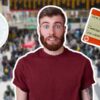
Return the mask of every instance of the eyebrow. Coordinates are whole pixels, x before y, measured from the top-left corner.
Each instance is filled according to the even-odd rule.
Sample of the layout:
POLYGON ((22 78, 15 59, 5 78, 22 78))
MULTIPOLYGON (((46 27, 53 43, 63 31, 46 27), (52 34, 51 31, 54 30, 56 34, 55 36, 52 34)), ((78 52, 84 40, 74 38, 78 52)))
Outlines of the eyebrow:
MULTIPOLYGON (((58 21, 53 24, 61 24, 62 26, 63 23, 58 21)), ((49 24, 49 22, 45 22, 41 23, 41 25, 45 24, 49 24)))
POLYGON ((63 25, 63 23, 58 21, 59 22, 55 22, 55 24, 59 24, 63 25))
POLYGON ((39 25, 48 24, 49 24, 49 22, 44 22, 39 25))

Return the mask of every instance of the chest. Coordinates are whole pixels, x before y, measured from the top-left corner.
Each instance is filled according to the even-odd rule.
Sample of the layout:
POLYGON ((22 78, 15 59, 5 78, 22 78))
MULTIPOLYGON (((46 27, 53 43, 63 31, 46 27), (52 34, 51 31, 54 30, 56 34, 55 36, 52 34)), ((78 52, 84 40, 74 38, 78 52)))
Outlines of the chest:
POLYGON ((37 90, 37 89, 44 90, 44 89, 49 90, 53 89, 56 90, 56 89, 60 90, 64 90, 68 88, 69 87, 70 89, 74 89, 80 84, 81 78, 81 67, 79 63, 75 61, 75 62, 70 61, 72 60, 68 60, 62 59, 64 60, 59 59, 55 60, 41 59, 41 61, 37 60, 33 62, 35 63, 32 62, 27 65, 27 73, 30 73, 26 75, 27 79, 27 82, 29 86, 29 88, 33 88, 37 90))

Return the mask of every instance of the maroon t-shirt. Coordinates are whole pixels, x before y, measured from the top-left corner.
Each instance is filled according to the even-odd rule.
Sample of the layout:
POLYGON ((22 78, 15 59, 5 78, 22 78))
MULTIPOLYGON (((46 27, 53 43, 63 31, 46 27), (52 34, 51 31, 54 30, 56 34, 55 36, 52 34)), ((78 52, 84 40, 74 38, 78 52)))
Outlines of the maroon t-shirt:
POLYGON ((84 89, 89 87, 93 82, 94 84, 93 73, 90 62, 89 60, 80 54, 78 53, 73 52, 67 49, 64 49, 64 51, 62 54, 55 56, 49 55, 44 52, 43 49, 40 49, 34 53, 31 53, 19 60, 16 66, 15 71, 15 76, 13 82, 14 84, 22 90, 28 93, 28 97, 27 100, 81 100, 81 91, 84 89))

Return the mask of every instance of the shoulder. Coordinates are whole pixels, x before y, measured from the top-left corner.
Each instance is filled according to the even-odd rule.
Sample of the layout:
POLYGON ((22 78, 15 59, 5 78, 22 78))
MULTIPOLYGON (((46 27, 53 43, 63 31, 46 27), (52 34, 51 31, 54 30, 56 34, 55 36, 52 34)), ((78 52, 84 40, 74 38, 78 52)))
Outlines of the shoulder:
POLYGON ((65 52, 67 53, 68 57, 74 59, 78 61, 83 61, 81 62, 85 61, 86 62, 91 60, 86 56, 86 55, 81 52, 73 50, 69 48, 65 47, 65 52))
POLYGON ((31 60, 32 60, 39 57, 39 56, 41 49, 42 48, 39 48, 33 51, 31 51, 20 57, 18 59, 16 62, 16 63, 20 63, 23 64, 24 62, 24 64, 31 60))

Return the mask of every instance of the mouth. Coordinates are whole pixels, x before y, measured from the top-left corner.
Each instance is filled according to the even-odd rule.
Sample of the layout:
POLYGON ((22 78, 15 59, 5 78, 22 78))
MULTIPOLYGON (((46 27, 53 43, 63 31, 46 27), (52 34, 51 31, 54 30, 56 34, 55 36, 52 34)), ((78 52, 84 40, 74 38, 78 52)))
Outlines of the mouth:
POLYGON ((53 41, 58 40, 56 38, 52 37, 50 38, 48 38, 48 40, 53 41))

